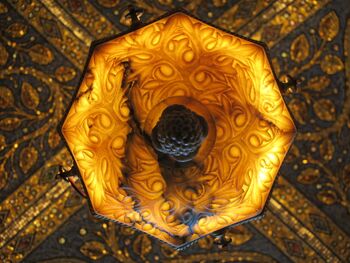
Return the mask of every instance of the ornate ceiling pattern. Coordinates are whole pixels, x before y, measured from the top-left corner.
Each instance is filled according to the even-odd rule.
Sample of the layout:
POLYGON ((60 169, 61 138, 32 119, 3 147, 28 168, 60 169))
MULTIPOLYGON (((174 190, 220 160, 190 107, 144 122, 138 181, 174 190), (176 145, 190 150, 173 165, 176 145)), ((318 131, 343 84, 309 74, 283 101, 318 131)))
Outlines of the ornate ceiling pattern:
POLYGON ((61 0, 9 0, 0 2, 0 172, 0 262, 231 262, 235 261, 254 262, 346 262, 350 261, 350 125, 350 59, 348 55, 350 47, 350 6, 343 0, 226 0, 191 1, 169 0, 128 1, 108 0, 61 0), (289 74, 301 80, 301 93, 284 96, 296 123, 298 133, 295 141, 287 156, 262 219, 230 229, 227 234, 233 239, 227 248, 219 249, 208 236, 183 252, 178 252, 142 233, 91 216, 86 201, 78 197, 67 182, 54 180, 59 164, 72 165, 72 160, 57 131, 81 76, 90 44, 93 40, 112 35, 127 29, 129 21, 124 18, 130 3, 145 10, 144 20, 149 21, 176 7, 182 7, 207 22, 250 38, 266 42, 270 48, 275 71, 279 77, 289 74))

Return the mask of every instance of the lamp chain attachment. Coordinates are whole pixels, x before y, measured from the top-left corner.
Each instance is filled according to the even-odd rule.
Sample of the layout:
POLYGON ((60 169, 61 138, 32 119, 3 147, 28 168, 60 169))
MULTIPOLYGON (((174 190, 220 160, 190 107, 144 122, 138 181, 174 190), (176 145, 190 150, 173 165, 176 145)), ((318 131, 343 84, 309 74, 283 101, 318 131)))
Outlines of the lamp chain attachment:
POLYGON ((226 229, 223 229, 216 231, 211 234, 214 238, 214 243, 221 249, 227 247, 231 242, 232 240, 233 239, 226 236, 225 237, 225 233, 226 229))
POLYGON ((286 75, 284 75, 280 78, 282 79, 278 81, 279 83, 280 89, 283 95, 299 93, 300 91, 300 80, 297 79, 288 74, 286 75))
POLYGON ((71 169, 67 171, 61 165, 59 168, 59 173, 56 175, 56 179, 62 179, 70 183, 71 185, 78 193, 80 195, 84 198, 87 198, 87 194, 83 190, 78 187, 75 181, 74 177, 77 177, 78 175, 78 170, 76 166, 74 165, 71 169))
POLYGON ((128 11, 130 11, 124 16, 127 18, 131 19, 131 25, 130 27, 131 29, 135 29, 139 27, 142 23, 140 19, 140 18, 143 14, 144 10, 140 8, 134 7, 133 5, 129 5, 128 7, 128 11))

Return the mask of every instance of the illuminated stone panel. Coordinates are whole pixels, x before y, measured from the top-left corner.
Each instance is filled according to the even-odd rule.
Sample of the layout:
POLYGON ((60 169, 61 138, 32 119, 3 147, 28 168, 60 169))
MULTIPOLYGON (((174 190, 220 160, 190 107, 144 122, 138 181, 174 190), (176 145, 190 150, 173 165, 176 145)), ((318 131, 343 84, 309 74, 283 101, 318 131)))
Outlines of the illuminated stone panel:
POLYGON ((88 195, 93 213, 136 228, 179 248, 201 237, 228 226, 256 217, 262 212, 276 176, 296 132, 291 116, 281 95, 264 47, 260 44, 220 30, 181 12, 177 12, 136 30, 97 45, 93 50, 82 82, 62 127, 62 132, 73 155, 88 195), (147 140, 165 108, 174 104, 182 104, 204 118, 208 122, 209 132, 191 165, 177 168, 162 165, 155 151, 147 140), (130 66, 130 73, 126 74, 126 65, 130 66))

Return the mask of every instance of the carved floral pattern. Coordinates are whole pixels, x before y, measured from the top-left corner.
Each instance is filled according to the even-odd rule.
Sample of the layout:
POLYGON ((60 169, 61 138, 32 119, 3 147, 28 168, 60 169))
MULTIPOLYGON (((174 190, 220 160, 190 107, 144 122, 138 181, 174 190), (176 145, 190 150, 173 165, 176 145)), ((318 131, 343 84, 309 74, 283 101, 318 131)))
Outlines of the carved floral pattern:
POLYGON ((258 44, 224 32, 181 13, 176 13, 135 31, 97 46, 93 53, 85 76, 63 126, 63 133, 77 163, 94 211, 100 215, 134 227, 176 246, 181 246, 211 232, 256 216, 262 211, 279 168, 295 134, 295 128, 272 72, 265 50, 258 44), (194 100, 207 109, 214 121, 214 146, 206 157, 190 168, 170 169, 161 166, 158 162, 156 153, 133 126, 130 111, 144 132, 151 110, 172 97, 185 101, 194 100), (125 62, 129 63, 132 70, 126 82, 133 83, 132 88, 124 87, 125 62))

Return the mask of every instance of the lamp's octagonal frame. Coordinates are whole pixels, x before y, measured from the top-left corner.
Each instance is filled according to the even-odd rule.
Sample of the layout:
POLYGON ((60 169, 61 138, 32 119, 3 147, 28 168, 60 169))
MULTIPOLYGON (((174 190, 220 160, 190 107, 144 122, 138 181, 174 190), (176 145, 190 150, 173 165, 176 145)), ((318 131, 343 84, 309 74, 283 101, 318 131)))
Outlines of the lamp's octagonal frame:
POLYGON ((86 66, 77 91, 61 126, 61 131, 75 162, 88 197, 91 210, 95 215, 130 226, 147 233, 177 248, 182 248, 201 237, 226 227, 242 223, 257 217, 262 213, 279 169, 296 133, 295 127, 279 89, 265 44, 216 28, 182 11, 176 10, 146 25, 113 37, 94 42, 91 46, 86 66), (145 137, 149 137, 151 128, 150 119, 155 122, 167 105, 172 105, 175 101, 190 108, 209 122, 209 135, 201 147, 192 165, 184 168, 164 167, 158 161, 157 155, 145 137), (130 73, 126 75, 126 64, 130 69, 130 73))

